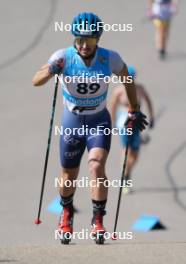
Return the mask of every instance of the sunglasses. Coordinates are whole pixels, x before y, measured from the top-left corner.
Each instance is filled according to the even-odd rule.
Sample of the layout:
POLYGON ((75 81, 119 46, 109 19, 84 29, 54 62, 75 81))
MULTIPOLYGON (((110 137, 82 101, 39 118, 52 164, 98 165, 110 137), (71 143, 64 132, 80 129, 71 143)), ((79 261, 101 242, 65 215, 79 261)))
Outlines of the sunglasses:
POLYGON ((96 45, 97 43, 97 39, 95 38, 90 38, 85 37, 81 38, 76 38, 75 40, 78 45, 84 45, 82 44, 92 45, 96 45))

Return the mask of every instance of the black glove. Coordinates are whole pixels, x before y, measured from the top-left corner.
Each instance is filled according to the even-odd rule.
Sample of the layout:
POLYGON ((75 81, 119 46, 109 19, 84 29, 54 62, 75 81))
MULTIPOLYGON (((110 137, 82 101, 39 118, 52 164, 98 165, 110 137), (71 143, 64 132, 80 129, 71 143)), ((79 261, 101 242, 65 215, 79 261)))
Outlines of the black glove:
POLYGON ((146 127, 148 124, 148 122, 146 120, 147 117, 143 113, 139 111, 131 112, 129 110, 128 115, 128 117, 125 123, 125 126, 129 126, 135 129, 136 128, 140 130, 141 131, 143 131, 146 127))
POLYGON ((49 72, 52 74, 60 74, 63 68, 64 64, 64 60, 63 59, 59 59, 57 60, 56 60, 51 64, 49 68, 49 72))

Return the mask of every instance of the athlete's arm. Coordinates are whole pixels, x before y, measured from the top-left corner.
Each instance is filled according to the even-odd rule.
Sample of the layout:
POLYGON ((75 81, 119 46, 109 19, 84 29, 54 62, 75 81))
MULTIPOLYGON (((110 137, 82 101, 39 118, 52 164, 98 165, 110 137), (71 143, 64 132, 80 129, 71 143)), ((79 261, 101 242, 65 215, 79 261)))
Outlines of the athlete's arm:
POLYGON ((154 123, 154 112, 152 104, 152 102, 149 95, 145 89, 144 86, 140 85, 138 85, 138 89, 141 96, 144 100, 146 102, 148 111, 150 118, 150 127, 153 127, 154 123))
POLYGON ((64 56, 65 52, 64 48, 53 53, 48 62, 48 63, 41 67, 39 71, 37 72, 33 78, 32 82, 34 86, 39 86, 44 84, 51 78, 56 74, 58 74, 62 73, 64 66, 64 56))
POLYGON ((50 64, 46 64, 44 65, 37 71, 32 80, 33 85, 36 86, 40 86, 44 84, 51 78, 52 78, 53 74, 51 74, 49 70, 50 66, 50 64))
POLYGON ((116 88, 112 94, 111 103, 111 115, 112 123, 114 126, 116 119, 116 111, 118 106, 119 100, 118 101, 120 94, 121 94, 119 90, 118 89, 120 88, 116 88))
POLYGON ((141 132, 145 128, 148 123, 146 120, 146 116, 142 113, 140 112, 140 108, 138 103, 136 89, 134 82, 127 83, 125 80, 129 80, 129 75, 128 70, 126 65, 121 58, 116 52, 111 51, 111 57, 110 55, 111 61, 111 68, 113 73, 117 75, 122 83, 125 88, 129 103, 129 111, 127 120, 125 125, 131 125, 138 128, 141 132))
POLYGON ((130 83, 128 83, 124 80, 127 80, 127 76, 129 76, 128 70, 126 65, 124 64, 123 68, 119 74, 118 73, 118 77, 122 80, 123 80, 123 84, 126 90, 127 95, 129 102, 129 110, 130 112, 139 111, 139 106, 137 98, 136 88, 134 83, 133 81, 130 83))
POLYGON ((154 118, 154 113, 153 109, 152 102, 149 95, 145 89, 144 86, 140 85, 138 85, 139 90, 142 97, 145 101, 147 105, 148 110, 150 117, 150 118, 154 118))

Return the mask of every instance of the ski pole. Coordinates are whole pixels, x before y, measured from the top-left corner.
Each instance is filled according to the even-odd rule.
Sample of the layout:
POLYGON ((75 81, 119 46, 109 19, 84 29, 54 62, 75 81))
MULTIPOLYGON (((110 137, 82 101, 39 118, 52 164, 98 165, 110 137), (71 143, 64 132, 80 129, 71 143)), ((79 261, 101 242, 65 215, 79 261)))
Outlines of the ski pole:
POLYGON ((48 139, 46 154, 45 158, 44 169, 43 173, 41 189, 40 196, 39 206, 37 218, 35 220, 35 224, 39 225, 41 222, 40 218, 42 205, 44 189, 46 176, 48 161, 50 148, 52 132, 54 118, 56 102, 58 88, 58 84, 59 80, 58 77, 55 83, 55 86, 53 100, 51 116, 50 123, 48 139))
POLYGON ((115 220, 114 229, 112 237, 113 240, 117 239, 117 237, 115 233, 116 231, 118 219, 120 206, 121 201, 122 187, 123 189, 122 185, 125 177, 125 173, 127 161, 128 152, 129 144, 129 139, 127 139, 127 142, 125 152, 125 156, 123 166, 121 177, 121 187, 120 185, 118 200, 117 207, 115 220))

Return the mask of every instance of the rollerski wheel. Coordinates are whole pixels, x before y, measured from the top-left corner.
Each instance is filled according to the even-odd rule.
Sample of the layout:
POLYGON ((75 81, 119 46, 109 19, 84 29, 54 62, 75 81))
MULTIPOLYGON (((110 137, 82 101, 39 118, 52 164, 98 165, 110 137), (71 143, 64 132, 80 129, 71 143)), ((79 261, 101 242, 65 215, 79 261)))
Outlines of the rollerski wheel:
POLYGON ((103 245, 105 241, 104 234, 106 232, 98 232, 95 236, 95 243, 99 245, 103 245))
POLYGON ((61 240, 61 244, 67 245, 68 244, 71 242, 71 235, 68 231, 67 233, 64 233, 63 236, 61 240))

